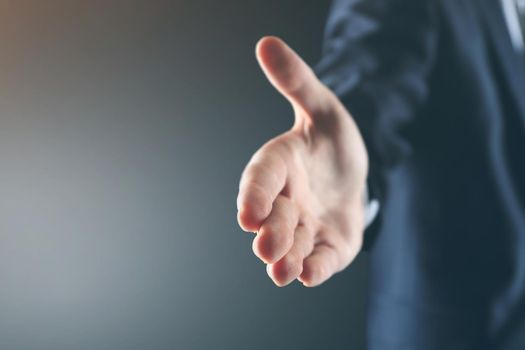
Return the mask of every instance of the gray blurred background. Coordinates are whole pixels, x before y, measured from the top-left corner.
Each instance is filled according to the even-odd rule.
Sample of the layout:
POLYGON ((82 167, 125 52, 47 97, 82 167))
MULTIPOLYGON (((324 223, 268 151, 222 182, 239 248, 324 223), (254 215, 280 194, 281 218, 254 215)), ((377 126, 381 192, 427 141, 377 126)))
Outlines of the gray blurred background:
POLYGON ((296 283, 283 289, 275 287, 266 275, 265 266, 251 254, 251 236, 237 227, 235 200, 240 173, 253 152, 268 139, 292 126, 291 107, 267 84, 254 59, 254 44, 265 34, 282 35, 311 65, 318 60, 329 1, 197 0, 151 1, 0 1, 0 350, 209 349, 363 349, 366 257, 361 255, 354 265, 319 288, 307 289, 296 283))

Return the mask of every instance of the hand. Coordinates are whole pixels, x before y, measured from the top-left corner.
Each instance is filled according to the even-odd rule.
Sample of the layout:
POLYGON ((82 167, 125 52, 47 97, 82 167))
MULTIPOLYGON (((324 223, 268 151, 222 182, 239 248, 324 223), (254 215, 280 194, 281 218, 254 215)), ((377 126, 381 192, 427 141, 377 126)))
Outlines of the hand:
POLYGON ((269 141, 256 152, 242 174, 237 202, 239 224, 245 231, 257 233, 253 243, 253 251, 267 266, 268 274, 278 286, 287 285, 296 278, 306 286, 317 286, 350 264, 361 248, 364 228, 364 214, 363 199, 368 168, 368 157, 362 138, 351 116, 335 95, 317 79, 310 67, 280 39, 273 37, 264 37, 258 44, 256 50, 257 59, 270 82, 292 105, 295 115, 295 122, 290 130, 269 141))

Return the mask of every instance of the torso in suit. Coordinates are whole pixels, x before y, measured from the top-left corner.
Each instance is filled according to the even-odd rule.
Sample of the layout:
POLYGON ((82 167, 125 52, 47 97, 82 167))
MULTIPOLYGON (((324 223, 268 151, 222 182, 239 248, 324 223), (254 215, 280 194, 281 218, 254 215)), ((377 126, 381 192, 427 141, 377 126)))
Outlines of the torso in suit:
POLYGON ((370 270, 367 342, 370 349, 493 349, 505 346, 525 350, 525 343, 518 344, 525 328, 525 59, 513 46, 499 0, 338 0, 333 3, 327 26, 323 57, 316 69, 319 76, 341 99, 356 120, 365 139, 371 160, 369 182, 372 195, 381 199, 381 213, 364 235, 370 256, 370 270))

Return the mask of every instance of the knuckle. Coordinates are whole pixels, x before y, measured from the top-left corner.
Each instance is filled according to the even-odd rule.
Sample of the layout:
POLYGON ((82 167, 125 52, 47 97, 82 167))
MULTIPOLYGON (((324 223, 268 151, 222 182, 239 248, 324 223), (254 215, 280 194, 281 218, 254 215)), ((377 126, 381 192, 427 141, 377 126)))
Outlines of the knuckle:
POLYGON ((288 136, 288 131, 275 138, 271 140, 266 144, 264 145, 262 150, 267 157, 277 164, 282 166, 286 165, 287 161, 291 154, 295 153, 295 145, 289 140, 291 140, 288 136))

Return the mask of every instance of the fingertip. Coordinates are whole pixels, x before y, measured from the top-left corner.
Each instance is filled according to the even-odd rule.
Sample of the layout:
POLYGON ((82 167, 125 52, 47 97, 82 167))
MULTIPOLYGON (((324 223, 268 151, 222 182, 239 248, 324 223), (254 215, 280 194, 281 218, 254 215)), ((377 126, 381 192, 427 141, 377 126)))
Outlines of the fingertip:
POLYGON ((268 78, 276 88, 284 92, 293 87, 301 81, 299 77, 294 77, 295 58, 292 50, 284 41, 277 37, 273 36, 265 36, 257 43, 256 50, 256 57, 262 69, 268 78))
POLYGON ((287 285, 290 283, 300 275, 303 269, 302 260, 290 254, 286 254, 283 258, 273 265, 271 270, 273 279, 277 283, 281 285, 287 285))
POLYGON ((298 281, 305 287, 308 288, 312 288, 318 286, 318 284, 312 282, 304 279, 300 277, 297 277, 298 281))
POLYGON ((322 85, 317 78, 312 70, 290 46, 278 37, 272 36, 267 36, 260 39, 256 46, 256 56, 260 66, 268 79, 275 88, 295 106, 304 110, 309 116, 320 112, 326 112, 325 99, 325 92, 318 87, 322 85))
POLYGON ((266 270, 267 274, 275 285, 278 287, 284 287, 284 285, 277 280, 276 280, 272 270, 274 265, 272 264, 267 264, 266 266, 266 270))
POLYGON ((305 261, 303 269, 299 277, 300 281, 302 282, 305 287, 315 287, 323 283, 326 279, 326 272, 323 270, 321 265, 314 266, 305 261))
POLYGON ((293 282, 295 278, 283 278, 283 277, 279 275, 279 273, 277 269, 277 264, 268 264, 266 268, 268 276, 272 279, 273 282, 276 286, 281 288, 287 286, 293 282))
POLYGON ((238 211, 237 216, 237 220, 239 225, 243 231, 248 232, 257 232, 259 229, 262 222, 263 221, 256 216, 258 215, 254 215, 250 211, 245 209, 242 209, 238 211))
POLYGON ((256 232, 270 213, 272 208, 272 204, 270 200, 263 191, 260 191, 253 189, 248 193, 240 195, 237 201, 238 212, 236 217, 241 228, 247 232, 256 232))
POLYGON ((267 57, 268 53, 271 53, 271 51, 275 51, 276 48, 281 48, 284 43, 281 39, 275 36, 274 36, 268 35, 270 36, 265 36, 260 39, 259 40, 256 45, 256 50, 255 48, 256 56, 258 59, 267 57))
POLYGON ((297 278, 297 281, 303 285, 303 286, 309 288, 307 287, 311 287, 306 281, 305 282, 301 276, 300 274, 297 278))
POLYGON ((252 247, 254 254, 267 264, 273 264, 280 260, 290 248, 293 242, 293 238, 290 239, 287 235, 274 234, 274 232, 270 232, 263 226, 253 241, 252 247))
POLYGON ((269 240, 262 235, 258 231, 257 235, 253 241, 252 245, 252 249, 255 255, 266 264, 273 264, 276 260, 274 257, 273 251, 274 249, 272 243, 271 245, 271 240, 269 240))
POLYGON ((300 275, 299 277, 297 277, 298 282, 301 283, 304 287, 308 288, 312 288, 316 286, 317 285, 314 285, 308 281, 303 279, 300 275))

